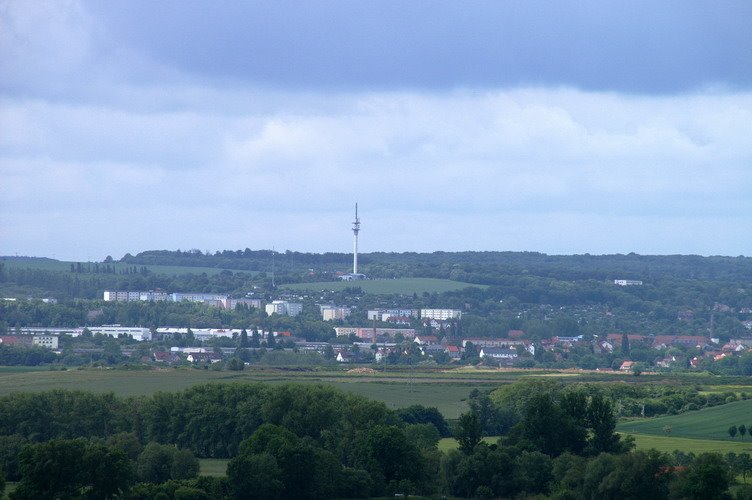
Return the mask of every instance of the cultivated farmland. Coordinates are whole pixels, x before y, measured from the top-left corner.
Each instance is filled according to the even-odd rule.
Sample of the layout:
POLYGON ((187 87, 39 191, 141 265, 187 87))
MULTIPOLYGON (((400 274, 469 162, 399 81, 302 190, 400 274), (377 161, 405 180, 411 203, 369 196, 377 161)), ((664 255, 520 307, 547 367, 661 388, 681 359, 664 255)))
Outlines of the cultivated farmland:
MULTIPOLYGON (((617 431, 634 434, 665 436, 699 439, 724 440, 740 442, 744 440, 739 436, 733 439, 728 434, 729 427, 733 425, 752 426, 752 400, 745 400, 696 411, 690 411, 677 415, 653 418, 645 420, 633 420, 620 423, 617 427, 617 431)), ((748 436, 744 438, 748 443, 752 443, 752 439, 748 436)))

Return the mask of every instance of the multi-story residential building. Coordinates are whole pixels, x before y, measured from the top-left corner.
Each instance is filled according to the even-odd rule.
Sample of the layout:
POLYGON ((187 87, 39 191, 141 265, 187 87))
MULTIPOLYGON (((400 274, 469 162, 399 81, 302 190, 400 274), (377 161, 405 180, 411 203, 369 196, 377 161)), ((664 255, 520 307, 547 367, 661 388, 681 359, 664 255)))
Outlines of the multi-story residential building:
POLYGON ((170 300, 170 296, 166 292, 144 291, 117 291, 105 290, 102 298, 106 301, 155 301, 170 300))
POLYGON ((268 315, 277 314, 282 315, 286 315, 287 309, 285 301, 275 300, 265 306, 265 311, 268 315))
POLYGON ((413 339, 417 332, 413 329, 383 328, 371 328, 349 327, 335 327, 335 332, 337 336, 347 336, 354 333, 358 338, 372 340, 378 337, 386 336, 393 339, 397 334, 401 334, 406 339, 413 339))
POLYGON ((279 300, 275 300, 265 306, 265 310, 268 315, 275 314, 291 316, 298 316, 302 311, 303 306, 302 303, 298 303, 279 300))
POLYGON ((208 293, 191 293, 177 292, 169 294, 165 292, 155 291, 127 291, 105 290, 103 297, 105 301, 168 301, 179 302, 186 301, 203 303, 211 306, 229 309, 235 309, 237 305, 241 304, 260 309, 263 302, 259 299, 251 299, 243 298, 239 299, 229 298, 226 294, 208 293))
POLYGON ((351 314, 351 309, 347 307, 337 306, 331 306, 328 305, 324 306, 320 306, 323 321, 339 320, 343 320, 351 314))
POLYGON ((391 318, 399 317, 402 318, 418 318, 421 312, 417 309, 405 309, 393 308, 391 309, 382 309, 368 310, 367 313, 368 320, 387 321, 391 318))
POLYGON ((303 304, 301 303, 291 302, 287 302, 287 315, 290 316, 296 316, 300 314, 302 312, 303 308, 303 304))
POLYGON ((45 347, 51 349, 58 349, 58 337, 53 335, 35 335, 33 338, 32 343, 34 346, 38 346, 45 347))
POLYGON ((614 282, 615 285, 624 286, 639 286, 643 284, 643 282, 639 280, 617 279, 615 279, 614 282))
POLYGON ((233 310, 239 305, 245 305, 252 308, 261 309, 262 305, 262 301, 259 299, 236 299, 228 298, 225 302, 225 308, 229 310, 233 310))
POLYGON ((19 335, 10 335, 0 336, 0 344, 11 345, 24 346, 28 347, 35 346, 43 347, 51 349, 58 349, 58 337, 51 335, 34 335, 23 334, 19 335))
POLYGON ((227 295, 210 293, 189 293, 177 292, 172 294, 172 301, 177 302, 185 301, 196 302, 203 302, 212 303, 212 305, 218 304, 224 307, 224 304, 227 299, 227 295))
POLYGON ((425 319, 437 320, 442 321, 452 319, 461 319, 461 311, 453 309, 420 309, 420 318, 425 319))

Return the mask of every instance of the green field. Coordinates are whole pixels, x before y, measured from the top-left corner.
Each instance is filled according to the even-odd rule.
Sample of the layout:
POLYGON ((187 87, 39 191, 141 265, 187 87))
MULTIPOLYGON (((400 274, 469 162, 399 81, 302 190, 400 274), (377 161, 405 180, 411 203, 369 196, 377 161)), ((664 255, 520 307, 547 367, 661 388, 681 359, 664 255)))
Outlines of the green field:
MULTIPOLYGON (((458 449, 459 445, 456 439, 450 437, 440 439, 438 445, 439 450, 445 453, 450 450, 458 449)), ((495 444, 498 440, 500 436, 488 436, 482 438, 482 441, 488 444, 495 444)))
POLYGON ((0 494, 0 499, 7 499, 11 493, 11 492, 15 491, 18 485, 18 483, 14 482, 7 482, 6 485, 5 490, 3 494, 0 494))
POLYGON ((748 439, 745 441, 737 440, 736 442, 725 440, 699 439, 682 438, 678 437, 638 434, 631 434, 635 439, 636 447, 643 450, 652 449, 669 453, 675 450, 686 452, 692 452, 696 454, 707 452, 719 452, 725 454, 731 452, 739 454, 745 452, 752 454, 752 441, 748 439))
MULTIPOLYGON (((717 440, 742 441, 739 436, 732 440, 727 432, 730 426, 743 424, 749 427, 752 423, 752 400, 745 400, 710 408, 682 413, 678 415, 623 422, 617 425, 617 431, 633 434, 654 435, 663 436, 667 435, 666 426, 671 428, 670 436, 674 437, 717 440)), ((752 442, 749 435, 745 438, 748 442, 752 442)))
MULTIPOLYGON (((76 265, 76 262, 64 261, 43 258, 33 259, 10 257, 2 257, 0 260, 7 268, 26 268, 52 271, 69 272, 71 264, 76 265)), ((207 267, 170 266, 160 265, 147 265, 146 268, 154 274, 174 275, 189 274, 202 274, 213 275, 221 273, 224 269, 207 267)), ((134 265, 139 269, 144 266, 136 264, 126 264, 118 262, 109 263, 117 272, 128 267, 132 268, 134 265)), ((94 267, 95 262, 80 262, 85 267, 94 267)), ((233 272, 243 272, 255 275, 255 271, 235 270, 229 269, 233 272)), ((107 264, 99 263, 100 267, 107 264)))
POLYGON ((318 372, 300 372, 277 370, 247 370, 243 372, 218 372, 194 369, 135 371, 103 369, 86 369, 88 370, 38 371, 0 370, 0 395, 18 392, 35 392, 57 389, 111 392, 119 396, 131 396, 146 395, 161 391, 179 391, 198 384, 213 382, 261 382, 275 384, 294 382, 299 383, 319 383, 333 386, 345 391, 383 402, 392 410, 416 404, 436 407, 449 419, 458 418, 461 413, 467 411, 466 398, 473 389, 490 389, 501 383, 507 383, 514 379, 502 378, 495 380, 486 373, 471 374, 459 372, 456 376, 440 373, 412 373, 406 372, 362 374, 350 374, 344 371, 318 372))
POLYGON ((217 477, 226 476, 228 461, 228 459, 211 459, 203 458, 199 460, 200 469, 199 474, 206 476, 213 476, 217 477))
POLYGON ((367 280, 354 282, 350 281, 320 282, 304 283, 283 285, 282 287, 294 290, 307 290, 318 291, 322 290, 341 291, 349 287, 357 287, 370 294, 400 294, 407 295, 429 293, 440 293, 458 290, 470 287, 488 288, 484 285, 478 285, 444 279, 422 278, 403 278, 388 280, 367 280))
MULTIPOLYGON (((655 449, 661 452, 670 453, 676 450, 698 454, 705 452, 719 452, 723 454, 731 452, 739 454, 744 452, 752 454, 752 441, 738 442, 704 439, 694 439, 638 434, 628 434, 635 438, 636 449, 641 450, 655 449)), ((439 441, 439 449, 444 452, 453 449, 457 449, 459 445, 454 438, 444 438, 439 441)), ((484 442, 492 444, 497 442, 499 436, 483 437, 484 442)))
MULTIPOLYGON (((18 392, 36 392, 56 389, 112 392, 119 396, 149 395, 159 391, 173 392, 183 390, 195 385, 213 382, 316 383, 330 385, 345 391, 383 402, 392 409, 418 404, 436 407, 447 419, 454 419, 467 410, 466 399, 473 389, 487 390, 525 378, 540 377, 558 377, 569 382, 583 381, 592 382, 614 382, 623 379, 619 374, 602 375, 589 373, 536 370, 499 370, 495 369, 424 367, 413 369, 406 367, 388 367, 387 372, 368 370, 364 373, 354 373, 343 367, 320 367, 304 370, 254 366, 241 372, 205 370, 192 368, 139 370, 93 368, 59 371, 46 368, 0 367, 0 395, 18 392)), ((647 434, 656 433, 662 435, 664 424, 654 425, 658 431, 646 431, 635 427, 649 425, 658 419, 620 423, 620 431, 647 434)), ((684 436, 676 425, 674 435, 681 437, 713 438, 705 435, 684 436)), ((629 375, 625 380, 637 384, 635 377, 629 375)), ((640 383, 650 383, 654 380, 641 377, 640 383)), ((701 411, 686 415, 703 415, 701 411)), ((739 418, 738 425, 744 420, 739 418)))

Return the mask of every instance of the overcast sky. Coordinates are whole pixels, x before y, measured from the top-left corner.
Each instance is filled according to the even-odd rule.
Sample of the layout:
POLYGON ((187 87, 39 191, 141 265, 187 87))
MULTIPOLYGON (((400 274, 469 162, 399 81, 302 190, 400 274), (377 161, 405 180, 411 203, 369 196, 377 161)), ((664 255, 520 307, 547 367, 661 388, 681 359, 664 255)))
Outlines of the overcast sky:
POLYGON ((98 259, 151 249, 286 249, 302 251, 351 251, 353 208, 359 202, 361 251, 526 250, 558 254, 605 253, 752 255, 752 2, 746 1, 461 1, 155 1, 0 0, 0 255, 31 255, 73 260, 98 259))

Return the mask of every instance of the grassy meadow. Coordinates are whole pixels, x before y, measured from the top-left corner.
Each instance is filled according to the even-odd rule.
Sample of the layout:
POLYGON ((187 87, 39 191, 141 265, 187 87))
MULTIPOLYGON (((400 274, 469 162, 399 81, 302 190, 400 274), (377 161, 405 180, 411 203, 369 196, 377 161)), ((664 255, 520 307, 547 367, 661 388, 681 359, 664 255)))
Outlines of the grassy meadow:
POLYGON ((203 458, 199 459, 200 475, 219 477, 227 475, 227 466, 229 462, 229 459, 215 459, 203 458))
POLYGON ((57 389, 102 392, 112 392, 119 396, 135 396, 152 394, 161 391, 173 392, 183 390, 195 385, 213 382, 260 382, 273 384, 290 383, 315 383, 328 385, 384 403, 392 410, 416 404, 437 407, 447 418, 454 419, 467 410, 466 398, 473 389, 491 389, 499 384, 511 382, 515 378, 503 378, 495 379, 484 373, 477 375, 458 373, 456 377, 443 373, 413 373, 407 372, 354 374, 343 371, 306 371, 302 372, 272 369, 235 372, 189 369, 135 370, 90 369, 77 370, 62 371, 40 370, 0 370, 0 395, 18 392, 36 392, 57 389))
MULTIPOLYGON (((440 439, 438 445, 439 450, 445 453, 448 451, 460 448, 459 447, 459 444, 456 439, 450 437, 440 439)), ((490 445, 495 444, 498 440, 500 436, 487 436, 482 438, 482 441, 490 445)))
POLYGON ((373 294, 400 294, 407 295, 429 293, 440 293, 459 290, 469 287, 488 288, 484 285, 477 285, 444 279, 422 278, 403 278, 401 279, 367 280, 354 282, 342 281, 302 283, 282 285, 283 288, 300 291, 307 290, 318 291, 322 290, 341 291, 349 287, 358 287, 366 293, 373 294))
MULTIPOLYGON (((724 440, 739 442, 744 440, 738 436, 732 439, 727 432, 730 426, 743 424, 748 427, 752 425, 752 400, 744 400, 709 408, 687 412, 677 415, 638 420, 631 420, 620 423, 617 427, 618 431, 633 434, 699 439, 724 440), (671 432, 666 432, 669 427, 671 432)), ((743 439, 752 445, 752 438, 748 435, 743 439)))
MULTIPOLYGON (((109 392, 122 397, 146 395, 161 391, 172 392, 184 390, 195 385, 210 383, 249 383, 258 382, 271 384, 292 383, 325 384, 384 403, 393 410, 416 404, 436 407, 447 419, 454 419, 467 410, 467 399, 472 389, 487 390, 525 378, 544 377, 558 377, 569 382, 606 382, 655 383, 654 378, 596 374, 584 372, 530 370, 429 367, 387 367, 387 371, 337 366, 296 369, 254 366, 240 372, 207 370, 187 367, 137 370, 97 368, 54 370, 48 368, 0 367, 0 396, 18 392, 37 392, 57 389, 109 392)), ((652 447, 663 450, 683 449, 692 450, 698 445, 720 450, 752 447, 752 436, 730 438, 727 431, 730 426, 743 424, 752 428, 752 400, 744 400, 716 407, 671 416, 623 421, 617 425, 618 432, 635 435, 639 448, 652 447)), ((723 385, 724 390, 733 390, 734 385, 723 385)))
POLYGON ((731 452, 739 454, 744 452, 752 454, 752 441, 748 439, 744 441, 738 440, 736 442, 725 440, 683 438, 679 437, 639 434, 631 434, 635 439, 636 448, 641 450, 654 449, 659 451, 668 453, 678 450, 687 453, 692 452, 696 454, 707 452, 718 452, 725 454, 731 452))

